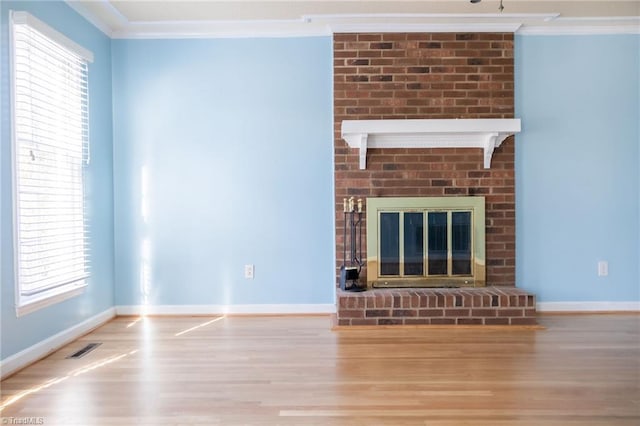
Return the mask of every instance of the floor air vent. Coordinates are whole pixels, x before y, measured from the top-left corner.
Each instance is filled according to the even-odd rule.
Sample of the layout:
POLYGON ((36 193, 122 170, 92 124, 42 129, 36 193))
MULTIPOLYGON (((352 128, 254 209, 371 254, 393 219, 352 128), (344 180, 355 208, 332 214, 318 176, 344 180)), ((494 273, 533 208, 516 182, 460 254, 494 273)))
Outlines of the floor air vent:
POLYGON ((93 350, 100 345, 102 344, 100 343, 89 343, 84 347, 72 354, 66 357, 68 359, 73 359, 80 358, 84 356, 93 350))

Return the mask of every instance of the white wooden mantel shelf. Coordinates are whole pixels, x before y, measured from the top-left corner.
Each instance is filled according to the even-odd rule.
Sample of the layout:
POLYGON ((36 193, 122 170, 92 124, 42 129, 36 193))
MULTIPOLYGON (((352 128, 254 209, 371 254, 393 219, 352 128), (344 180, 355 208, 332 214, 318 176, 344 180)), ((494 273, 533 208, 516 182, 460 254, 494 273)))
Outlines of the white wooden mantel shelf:
POLYGON ((366 156, 368 148, 481 148, 484 152, 484 168, 490 168, 493 152, 507 137, 519 132, 521 128, 520 119, 393 119, 389 120, 343 120, 341 134, 343 138, 351 148, 359 148, 359 163, 360 169, 366 169, 366 156))

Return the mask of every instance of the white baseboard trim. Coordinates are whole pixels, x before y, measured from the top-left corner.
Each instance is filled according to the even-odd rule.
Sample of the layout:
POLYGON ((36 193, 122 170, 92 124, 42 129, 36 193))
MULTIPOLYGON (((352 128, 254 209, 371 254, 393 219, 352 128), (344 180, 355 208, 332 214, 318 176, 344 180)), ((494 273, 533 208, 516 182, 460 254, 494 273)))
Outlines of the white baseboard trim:
POLYGON ((640 312, 640 301, 620 302, 599 302, 538 302, 536 306, 537 312, 619 312, 640 312))
POLYGON ((2 379, 27 366, 45 357, 51 353, 102 325, 116 316, 116 309, 110 308, 78 324, 60 332, 5 359, 0 362, 0 378, 2 379))
POLYGON ((143 305, 125 305, 115 306, 116 315, 214 315, 235 314, 254 315, 317 314, 331 314, 336 312, 336 308, 334 304, 254 304, 250 305, 151 305, 147 306, 143 305))

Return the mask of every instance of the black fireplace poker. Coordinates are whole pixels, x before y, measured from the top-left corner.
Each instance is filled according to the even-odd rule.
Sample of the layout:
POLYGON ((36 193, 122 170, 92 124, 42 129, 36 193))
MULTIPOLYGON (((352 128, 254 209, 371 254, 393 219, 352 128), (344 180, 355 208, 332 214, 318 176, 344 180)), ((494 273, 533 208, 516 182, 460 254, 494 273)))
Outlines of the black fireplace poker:
POLYGON ((348 199, 343 199, 344 224, 343 231, 343 263, 340 269, 340 288, 345 291, 349 291, 358 292, 366 290, 366 286, 360 285, 358 281, 363 264, 362 255, 362 199, 358 199, 356 203, 353 196, 348 199), (349 258, 347 261, 347 241, 349 245, 349 258), (347 228, 349 228, 349 236, 347 239, 347 228))

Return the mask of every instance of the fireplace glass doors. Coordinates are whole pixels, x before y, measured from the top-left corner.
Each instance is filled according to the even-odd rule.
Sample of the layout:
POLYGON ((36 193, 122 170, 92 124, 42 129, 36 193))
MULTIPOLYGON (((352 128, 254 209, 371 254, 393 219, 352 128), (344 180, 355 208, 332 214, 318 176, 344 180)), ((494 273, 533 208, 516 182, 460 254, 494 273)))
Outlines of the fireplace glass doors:
POLYGON ((367 200, 367 282, 374 287, 451 286, 483 286, 485 280, 484 249, 484 197, 438 197, 436 198, 379 198, 367 200))

